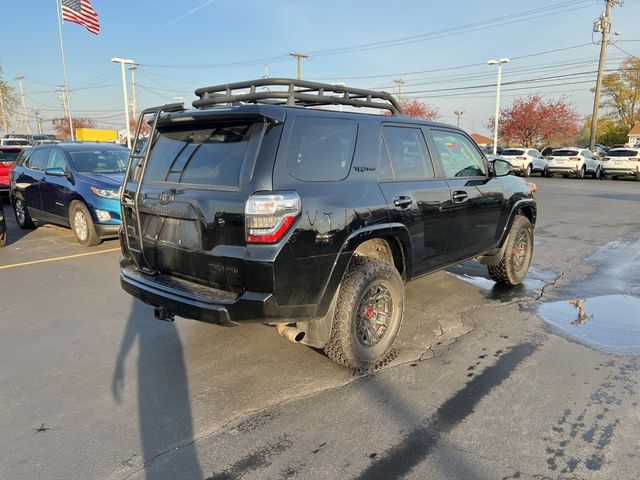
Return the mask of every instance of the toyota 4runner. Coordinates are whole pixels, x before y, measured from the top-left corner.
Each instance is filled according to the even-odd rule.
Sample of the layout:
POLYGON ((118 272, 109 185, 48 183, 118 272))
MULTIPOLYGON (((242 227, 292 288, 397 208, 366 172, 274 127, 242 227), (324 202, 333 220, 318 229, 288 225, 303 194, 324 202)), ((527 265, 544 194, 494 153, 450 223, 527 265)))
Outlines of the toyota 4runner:
POLYGON ((402 116, 397 102, 388 93, 289 79, 264 79, 198 89, 191 110, 176 104, 145 110, 136 133, 136 145, 140 140, 140 125, 144 120, 153 126, 145 148, 134 146, 121 192, 122 224, 121 286, 129 293, 154 307, 157 319, 172 320, 174 315, 228 326, 254 322, 272 324, 284 337, 321 349, 337 363, 356 368, 370 367, 386 355, 396 339, 403 317, 405 282, 473 257, 487 265, 491 278, 504 285, 518 285, 526 274, 532 257, 536 204, 529 184, 510 174, 510 164, 501 158, 489 162, 469 136, 457 127, 402 116), (356 113, 357 107, 373 108, 377 114, 356 113), (381 108, 392 115, 379 115, 381 108))

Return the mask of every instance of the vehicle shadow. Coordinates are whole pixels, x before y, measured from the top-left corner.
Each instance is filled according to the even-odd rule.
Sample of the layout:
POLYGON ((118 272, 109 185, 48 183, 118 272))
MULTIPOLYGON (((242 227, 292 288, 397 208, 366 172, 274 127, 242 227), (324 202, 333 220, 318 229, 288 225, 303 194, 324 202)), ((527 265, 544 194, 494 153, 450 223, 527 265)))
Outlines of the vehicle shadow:
POLYGON ((14 212, 10 202, 8 198, 2 198, 2 207, 3 207, 6 224, 7 234, 7 246, 11 245, 17 242, 29 234, 33 230, 27 230, 19 228, 16 222, 14 212))
POLYGON ((116 364, 112 381, 112 394, 115 401, 121 403, 125 385, 125 370, 126 360, 137 342, 138 348, 137 371, 137 395, 139 428, 145 476, 146 479, 175 478, 176 473, 169 468, 149 468, 148 462, 157 459, 163 453, 177 449, 181 449, 181 467, 195 475, 191 478, 203 478, 194 445, 193 424, 188 384, 182 346, 175 324, 155 321, 150 307, 136 300, 132 305, 122 342, 116 358, 116 364))

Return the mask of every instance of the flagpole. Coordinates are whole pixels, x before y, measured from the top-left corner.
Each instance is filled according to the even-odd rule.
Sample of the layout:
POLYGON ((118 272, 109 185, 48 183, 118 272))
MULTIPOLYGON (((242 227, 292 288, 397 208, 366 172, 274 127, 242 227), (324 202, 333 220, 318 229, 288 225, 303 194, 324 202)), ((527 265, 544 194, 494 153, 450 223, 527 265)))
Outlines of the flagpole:
POLYGON ((72 117, 71 112, 69 91, 68 86, 67 73, 64 53, 63 38, 62 28, 61 5, 61 0, 56 0, 57 9, 59 32, 59 36, 60 42, 62 63, 63 69, 65 90, 67 110, 69 122, 71 141, 75 140, 72 117))

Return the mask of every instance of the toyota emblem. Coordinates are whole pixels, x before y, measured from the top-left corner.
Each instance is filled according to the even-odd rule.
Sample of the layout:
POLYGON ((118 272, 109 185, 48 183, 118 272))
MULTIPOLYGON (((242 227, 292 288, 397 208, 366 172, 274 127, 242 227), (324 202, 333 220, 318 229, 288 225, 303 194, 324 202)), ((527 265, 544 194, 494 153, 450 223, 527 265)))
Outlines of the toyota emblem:
POLYGON ((159 196, 159 200, 160 204, 165 205, 169 204, 170 203, 174 200, 174 193, 170 190, 162 192, 159 196))

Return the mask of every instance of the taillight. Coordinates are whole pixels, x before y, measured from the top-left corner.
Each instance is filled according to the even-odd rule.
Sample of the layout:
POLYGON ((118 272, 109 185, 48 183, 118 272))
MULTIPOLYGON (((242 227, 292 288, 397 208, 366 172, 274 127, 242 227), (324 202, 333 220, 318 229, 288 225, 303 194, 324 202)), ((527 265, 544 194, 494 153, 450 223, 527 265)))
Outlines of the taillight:
POLYGON ((630 161, 638 161, 636 162, 640 161, 640 157, 632 157, 634 158, 629 158, 630 161))
POLYGON ((549 156, 548 155, 547 160, 552 160, 555 158, 553 156, 549 156))
POLYGON ((604 161, 609 161, 610 159, 610 157, 605 157, 601 160, 604 161))
POLYGON ((582 159, 579 157, 570 157, 570 160, 579 161, 582 159))
POLYGON ((2 161, 0 164, 5 167, 12 167, 14 164, 14 162, 12 161, 2 161))
POLYGON ((528 158, 523 156, 519 156, 515 158, 518 160, 525 160, 528 158))
POLYGON ((277 193, 257 193, 248 198, 245 206, 246 243, 276 243, 284 236, 301 212, 301 201, 299 195, 295 192, 281 192, 277 193))

